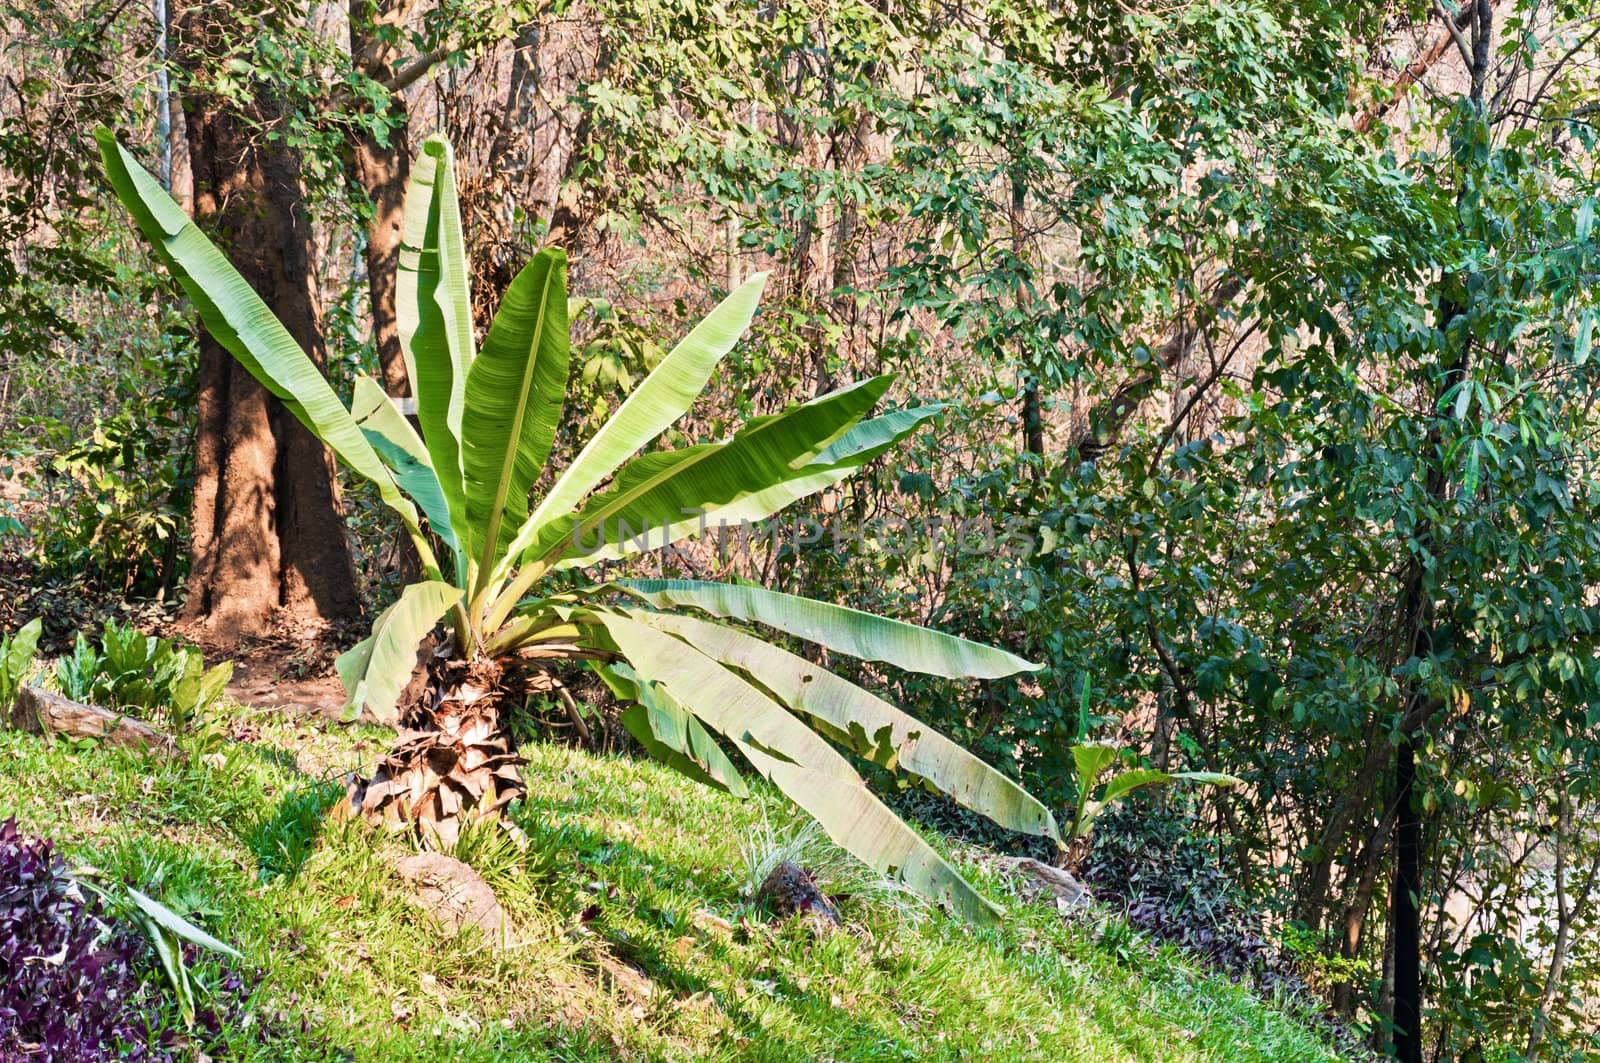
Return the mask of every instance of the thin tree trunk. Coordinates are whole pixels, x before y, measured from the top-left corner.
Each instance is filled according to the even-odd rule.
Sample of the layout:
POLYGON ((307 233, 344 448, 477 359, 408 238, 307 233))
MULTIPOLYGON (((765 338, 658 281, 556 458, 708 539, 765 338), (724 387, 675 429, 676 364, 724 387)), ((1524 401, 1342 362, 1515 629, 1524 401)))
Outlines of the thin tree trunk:
MULTIPOLYGON (((220 643, 266 633, 279 617, 312 622, 352 617, 360 610, 339 511, 333 463, 327 450, 207 333, 201 332, 192 549, 193 563, 183 619, 191 628, 220 643)), ((310 264, 310 225, 304 211, 299 160, 280 140, 263 137, 257 124, 271 117, 271 101, 259 98, 242 114, 203 90, 204 78, 238 14, 199 3, 174 3, 175 56, 186 77, 185 114, 195 220, 221 243, 235 266, 319 367, 326 361, 310 264)))
POLYGON ((1394 951, 1394 994, 1395 1058, 1402 1063, 1421 1063, 1423 1053, 1420 903, 1422 854, 1421 824, 1413 791, 1416 749, 1413 735, 1407 734, 1401 741, 1397 756, 1393 801, 1396 812, 1395 864, 1391 899, 1394 951))
MULTIPOLYGON (((399 339, 396 312, 397 263, 401 239, 404 195, 409 173, 406 105, 403 94, 390 95, 385 115, 389 132, 383 139, 367 131, 351 146, 350 173, 367 197, 371 210, 364 253, 368 282, 373 341, 386 391, 396 397, 410 394, 409 377, 399 339)), ((408 0, 350 0, 348 20, 352 61, 357 73, 383 83, 393 78, 398 52, 398 36, 414 4, 408 0)))

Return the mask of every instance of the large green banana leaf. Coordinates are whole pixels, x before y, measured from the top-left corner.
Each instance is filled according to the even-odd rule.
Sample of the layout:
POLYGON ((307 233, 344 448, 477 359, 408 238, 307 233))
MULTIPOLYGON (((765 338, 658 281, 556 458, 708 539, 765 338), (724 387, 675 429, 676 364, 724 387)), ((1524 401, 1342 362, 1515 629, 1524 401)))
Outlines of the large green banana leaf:
POLYGON ((523 525, 504 556, 500 568, 520 563, 546 524, 575 509, 585 496, 627 459, 660 434, 686 412, 704 388, 715 366, 734 346, 749 326, 765 284, 766 273, 754 275, 725 299, 680 342, 627 398, 577 455, 523 525))
POLYGON ((926 421, 944 408, 933 405, 898 411, 858 424, 790 478, 760 490, 745 492, 723 504, 703 504, 690 514, 652 529, 653 540, 643 542, 623 535, 604 537, 593 547, 554 566, 558 569, 569 569, 630 556, 682 540, 696 534, 749 525, 782 511, 794 502, 838 484, 868 462, 880 456, 926 421))
POLYGON ((436 134, 425 141, 412 167, 402 213, 402 241, 398 259, 396 305, 399 336, 417 403, 417 418, 456 531, 470 557, 475 538, 466 516, 460 447, 467 381, 474 354, 468 266, 455 189, 451 148, 446 140, 436 134))
POLYGON ((614 585, 658 607, 674 606, 696 608, 716 616, 759 623, 862 660, 885 662, 907 670, 951 678, 995 678, 1038 669, 1036 665, 1005 651, 937 631, 816 600, 750 586, 683 580, 624 580, 614 585))
POLYGON ((631 616, 627 611, 598 610, 594 614, 621 653, 643 680, 658 682, 713 730, 814 766, 841 781, 860 781, 854 769, 812 730, 777 703, 715 661, 697 652, 690 652, 682 641, 647 624, 643 611, 631 616), (714 698, 700 697, 685 688, 696 681, 719 694, 714 698))
POLYGON ((429 521, 430 529, 452 549, 458 575, 465 571, 463 550, 451 522, 448 506, 424 444, 412 426, 392 400, 372 378, 359 374, 355 382, 351 413, 364 433, 389 467, 399 485, 420 508, 429 521))
POLYGON ((503 552, 502 534, 507 538, 527 520, 529 491, 547 461, 563 408, 569 373, 569 348, 565 255, 558 249, 545 249, 520 272, 508 288, 467 379, 465 418, 462 437, 466 511, 471 527, 479 531, 479 590, 503 552))
POLYGON ((836 843, 881 873, 901 879, 926 896, 945 902, 974 922, 996 921, 999 911, 980 894, 921 837, 874 797, 842 756, 758 688, 681 640, 651 626, 643 616, 596 612, 608 635, 642 679, 655 681, 687 709, 734 742, 752 765, 816 820, 836 843))
POLYGON ((413 534, 420 535, 416 508, 399 490, 388 469, 320 371, 267 306, 221 253, 106 128, 95 132, 110 183, 159 258, 190 296, 208 332, 312 432, 333 450, 348 467, 377 486, 382 500, 399 514, 413 534))
POLYGON ((880 455, 921 426, 922 422, 944 411, 947 407, 942 402, 898 409, 858 424, 823 450, 809 463, 808 468, 836 467, 848 462, 861 464, 880 455))
POLYGON ((397 698, 409 679, 415 666, 418 645, 444 614, 462 598, 462 589, 441 581, 428 581, 408 585, 397 601, 379 615, 369 637, 337 658, 334 666, 349 696, 344 713, 346 720, 355 719, 363 705, 381 722, 391 722, 395 716, 397 698))
POLYGON ((594 668, 620 700, 634 702, 620 714, 620 721, 650 754, 691 779, 741 798, 747 797, 749 792, 736 767, 696 717, 657 684, 644 681, 626 664, 616 662, 594 668))
POLYGON ((889 770, 903 770, 923 779, 964 806, 981 813, 1006 829, 1061 840, 1053 815, 1021 787, 948 738, 884 700, 797 655, 738 630, 679 613, 645 614, 641 619, 693 645, 699 651, 746 674, 790 708, 814 719, 828 735, 846 744, 855 753, 889 770))
POLYGON ((593 497, 576 518, 569 514, 552 522, 537 538, 528 556, 539 561, 591 542, 619 541, 621 527, 653 533, 703 511, 789 480, 821 450, 845 434, 878 401, 893 379, 887 375, 858 383, 771 416, 752 421, 725 444, 704 444, 676 451, 644 455, 623 467, 608 490, 593 497))

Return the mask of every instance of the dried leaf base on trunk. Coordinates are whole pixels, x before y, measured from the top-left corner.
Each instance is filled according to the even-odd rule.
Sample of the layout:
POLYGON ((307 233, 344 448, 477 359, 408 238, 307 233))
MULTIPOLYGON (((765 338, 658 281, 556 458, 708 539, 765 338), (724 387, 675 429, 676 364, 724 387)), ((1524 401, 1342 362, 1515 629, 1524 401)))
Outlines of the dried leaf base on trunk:
POLYGON ((518 766, 526 761, 514 753, 499 717, 500 700, 515 693, 515 677, 494 661, 461 662, 436 658, 428 664, 429 681, 416 699, 402 710, 396 742, 370 779, 353 781, 348 796, 351 813, 394 832, 414 829, 439 849, 450 850, 466 823, 495 816, 526 791, 518 766))
POLYGON ((60 734, 78 738, 91 738, 121 747, 147 751, 168 756, 178 753, 174 740, 164 732, 144 722, 105 708, 76 702, 58 694, 32 686, 24 686, 17 694, 8 714, 13 727, 32 734, 60 734))

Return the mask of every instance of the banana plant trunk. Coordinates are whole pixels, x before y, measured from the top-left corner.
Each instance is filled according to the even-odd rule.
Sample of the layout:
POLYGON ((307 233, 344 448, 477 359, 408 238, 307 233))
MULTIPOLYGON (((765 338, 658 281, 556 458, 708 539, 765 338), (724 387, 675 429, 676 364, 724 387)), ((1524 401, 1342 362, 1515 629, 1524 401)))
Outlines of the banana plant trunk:
POLYGON ((414 829, 443 851, 452 848, 462 827, 478 819, 493 817, 526 791, 518 766, 526 761, 514 753, 501 710, 518 702, 524 693, 522 672, 493 659, 462 660, 423 649, 421 669, 402 696, 396 741, 369 780, 353 780, 348 796, 351 809, 369 822, 397 833, 414 829))

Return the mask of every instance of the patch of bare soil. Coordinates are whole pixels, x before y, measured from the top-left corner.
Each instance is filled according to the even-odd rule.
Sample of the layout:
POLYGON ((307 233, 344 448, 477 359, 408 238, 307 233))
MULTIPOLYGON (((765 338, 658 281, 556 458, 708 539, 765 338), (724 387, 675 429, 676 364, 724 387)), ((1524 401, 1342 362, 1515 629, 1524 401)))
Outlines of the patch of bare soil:
POLYGON ((232 657, 236 664, 227 691, 241 703, 257 707, 296 707, 308 713, 337 721, 347 698, 333 666, 336 656, 365 636, 364 621, 347 624, 308 626, 282 624, 267 638, 249 640, 231 647, 201 645, 207 656, 232 657))

